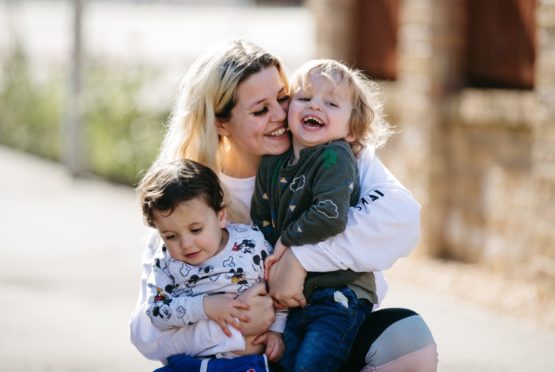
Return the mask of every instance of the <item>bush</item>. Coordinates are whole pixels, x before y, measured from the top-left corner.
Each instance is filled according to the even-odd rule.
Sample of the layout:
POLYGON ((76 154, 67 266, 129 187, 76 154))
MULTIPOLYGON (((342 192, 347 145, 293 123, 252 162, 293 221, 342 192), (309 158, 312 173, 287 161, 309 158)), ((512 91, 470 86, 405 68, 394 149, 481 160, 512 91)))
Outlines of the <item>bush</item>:
POLYGON ((60 159, 61 85, 59 77, 54 76, 45 83, 40 84, 32 80, 29 75, 27 60, 20 48, 16 48, 14 52, 6 58, 2 68, 6 73, 0 83, 0 143, 39 155, 46 158, 56 160, 60 159))
POLYGON ((102 65, 97 64, 88 73, 85 85, 87 94, 85 96, 87 110, 84 118, 89 148, 89 164, 91 171, 114 181, 135 184, 138 179, 138 173, 142 170, 148 168, 157 154, 163 136, 163 125, 169 112, 158 112, 146 109, 139 101, 139 95, 144 87, 145 78, 154 79, 154 73, 144 68, 127 69, 125 73, 115 72, 102 65))
MULTIPOLYGON (((145 87, 144 81, 153 81, 156 77, 155 71, 142 67, 116 69, 96 62, 90 64, 86 70, 83 91, 84 112, 83 121, 86 146, 83 150, 88 168, 92 173, 111 180, 132 185, 137 182, 139 171, 149 167, 157 154, 163 133, 163 125, 168 115, 168 111, 149 109, 139 103, 139 95, 145 87)), ((40 83, 30 76, 27 60, 22 50, 18 49, 4 61, 3 70, 8 72, 0 83, 0 143, 58 161, 61 159, 61 123, 63 119, 63 108, 62 89, 67 85, 59 75, 52 74, 46 82, 40 83)))

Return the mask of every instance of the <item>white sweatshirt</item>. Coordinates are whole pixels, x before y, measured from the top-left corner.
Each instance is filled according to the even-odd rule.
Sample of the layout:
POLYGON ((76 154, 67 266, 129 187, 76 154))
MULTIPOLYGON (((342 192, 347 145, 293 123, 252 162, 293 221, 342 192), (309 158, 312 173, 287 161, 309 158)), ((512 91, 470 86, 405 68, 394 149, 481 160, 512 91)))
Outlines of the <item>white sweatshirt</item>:
MULTIPOLYGON (((402 184, 385 168, 372 149, 366 148, 359 156, 358 162, 361 188, 361 198, 358 204, 349 210, 347 228, 343 233, 317 244, 290 248, 306 271, 332 271, 342 269, 349 269, 362 272, 374 272, 379 302, 384 298, 387 288, 382 271, 390 268, 396 260, 409 254, 415 247, 420 235, 420 206, 402 184)), ((240 333, 232 328, 233 337, 227 337, 216 323, 207 320, 201 321, 189 327, 162 331, 153 326, 145 311, 148 306, 146 296, 146 281, 150 273, 152 258, 158 242, 157 234, 153 234, 145 251, 143 260, 140 292, 136 308, 131 316, 130 323, 131 341, 145 357, 164 362, 169 356, 183 353, 191 355, 210 355, 244 348, 244 340, 240 333)), ((254 187, 255 178, 236 179, 221 174, 221 180, 235 199, 249 206, 254 187)))

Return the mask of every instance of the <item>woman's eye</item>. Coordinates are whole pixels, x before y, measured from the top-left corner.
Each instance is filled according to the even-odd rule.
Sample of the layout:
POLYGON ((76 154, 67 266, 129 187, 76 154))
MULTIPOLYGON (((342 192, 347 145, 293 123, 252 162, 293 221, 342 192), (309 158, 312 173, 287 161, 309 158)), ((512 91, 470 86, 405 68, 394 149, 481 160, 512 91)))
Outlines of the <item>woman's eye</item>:
POLYGON ((277 99, 279 103, 282 103, 288 101, 290 97, 287 95, 284 96, 277 99))
POLYGON ((253 112, 254 117, 255 116, 259 116, 263 115, 269 111, 268 107, 265 106, 265 107, 258 111, 253 112))

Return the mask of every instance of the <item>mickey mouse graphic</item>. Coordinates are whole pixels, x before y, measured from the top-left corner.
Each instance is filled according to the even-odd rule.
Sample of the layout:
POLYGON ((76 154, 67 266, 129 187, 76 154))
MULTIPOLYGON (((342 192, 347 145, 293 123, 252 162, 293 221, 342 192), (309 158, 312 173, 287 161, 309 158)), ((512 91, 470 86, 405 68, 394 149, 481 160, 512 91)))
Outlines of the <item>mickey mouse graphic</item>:
POLYGON ((254 264, 253 267, 254 270, 257 271, 257 266, 263 269, 263 263, 268 255, 267 251, 262 249, 260 255, 256 254, 257 255, 253 255, 252 260, 254 264))
POLYGON ((239 243, 234 243, 233 248, 232 246, 232 251, 236 252, 237 251, 241 251, 246 254, 246 253, 251 254, 254 252, 255 245, 255 241, 251 239, 245 239, 239 243))
POLYGON ((168 320, 172 314, 171 309, 169 305, 172 301, 172 299, 167 297, 166 293, 170 293, 173 289, 173 285, 167 285, 165 289, 160 288, 156 288, 157 294, 154 298, 155 305, 152 309, 152 315, 158 317, 159 317, 163 320, 168 320))
POLYGON ((240 267, 236 269, 234 268, 230 269, 229 274, 226 278, 230 279, 231 283, 239 286, 238 291, 240 294, 248 289, 248 282, 245 274, 243 268, 240 267))

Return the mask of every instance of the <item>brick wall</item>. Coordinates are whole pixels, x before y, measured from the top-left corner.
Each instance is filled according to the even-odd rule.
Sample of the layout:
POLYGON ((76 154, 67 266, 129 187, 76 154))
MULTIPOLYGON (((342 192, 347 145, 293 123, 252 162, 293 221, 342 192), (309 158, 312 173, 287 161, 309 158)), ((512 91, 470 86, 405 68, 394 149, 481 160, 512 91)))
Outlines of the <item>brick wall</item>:
MULTIPOLYGON (((555 3, 551 0, 537 0, 536 18, 538 42, 534 90, 510 90, 465 88, 463 84, 464 34, 464 0, 403 0, 400 5, 398 80, 384 85, 389 118, 400 133, 379 153, 384 161, 411 190, 423 206, 423 237, 419 251, 434 256, 448 257, 468 262, 479 263, 489 268, 514 275, 545 276, 555 280, 555 3)), ((317 15, 319 56, 348 60, 352 45, 349 41, 350 19, 348 12, 354 1, 311 0, 312 8, 317 15), (332 17, 339 3, 346 5, 340 17, 332 17)))

